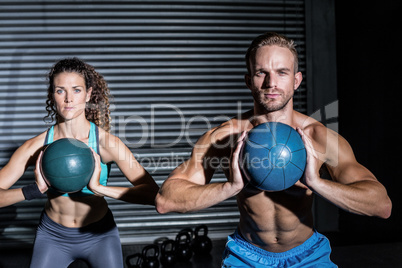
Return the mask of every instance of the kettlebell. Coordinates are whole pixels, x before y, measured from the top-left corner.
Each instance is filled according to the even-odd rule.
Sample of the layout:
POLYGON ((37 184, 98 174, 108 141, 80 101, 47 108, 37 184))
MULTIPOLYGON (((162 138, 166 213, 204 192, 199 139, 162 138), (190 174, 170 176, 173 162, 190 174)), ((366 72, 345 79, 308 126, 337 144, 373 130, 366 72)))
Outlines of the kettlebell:
POLYGON ((175 242, 176 242, 176 256, 178 260, 181 260, 186 261, 190 260, 193 254, 193 252, 191 246, 191 241, 190 234, 187 232, 183 231, 182 231, 177 234, 175 242))
POLYGON ((200 225, 195 228, 194 234, 195 236, 192 244, 194 253, 199 255, 203 255, 207 254, 211 251, 212 247, 212 243, 211 239, 207 236, 208 232, 208 229, 206 225, 200 225), (202 235, 200 235, 200 230, 204 231, 202 235))
POLYGON ((153 243, 154 244, 159 245, 157 246, 161 246, 164 241, 169 240, 169 238, 167 237, 158 237, 160 238, 156 238, 153 243))
POLYGON ((192 229, 190 228, 186 228, 182 229, 179 233, 185 232, 189 234, 190 240, 190 244, 192 244, 194 236, 194 233, 192 229))
POLYGON ((159 249, 158 245, 152 244, 144 247, 142 253, 142 258, 143 260, 141 268, 158 268, 159 266, 159 262, 158 258, 159 254, 159 249))
POLYGON ((171 267, 175 264, 176 260, 176 254, 175 250, 176 248, 175 241, 170 239, 165 241, 164 241, 161 246, 161 254, 160 261, 164 268, 165 267, 171 267))
POLYGON ((128 268, 141 268, 142 262, 142 254, 140 253, 135 253, 137 254, 133 254, 126 257, 126 264, 128 268))

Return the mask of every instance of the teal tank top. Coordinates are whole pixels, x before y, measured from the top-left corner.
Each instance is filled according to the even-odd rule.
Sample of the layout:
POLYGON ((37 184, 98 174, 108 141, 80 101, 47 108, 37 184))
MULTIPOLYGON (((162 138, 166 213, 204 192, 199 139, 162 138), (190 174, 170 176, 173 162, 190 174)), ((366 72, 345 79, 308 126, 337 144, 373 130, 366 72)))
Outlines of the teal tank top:
MULTIPOLYGON (((99 131, 97 126, 92 122, 90 122, 90 128, 88 146, 92 148, 94 151, 100 155, 99 142, 99 131)), ((74 193, 66 193, 64 194, 57 191, 50 186, 48 190, 53 194, 58 195, 75 197, 80 196, 84 196, 93 195, 94 193, 85 186, 82 190, 74 193)), ((106 187, 108 179, 110 173, 110 169, 111 165, 110 164, 106 164, 101 161, 101 166, 100 183, 106 187)), ((45 139, 45 145, 52 143, 54 138, 54 125, 48 129, 47 135, 45 139)))

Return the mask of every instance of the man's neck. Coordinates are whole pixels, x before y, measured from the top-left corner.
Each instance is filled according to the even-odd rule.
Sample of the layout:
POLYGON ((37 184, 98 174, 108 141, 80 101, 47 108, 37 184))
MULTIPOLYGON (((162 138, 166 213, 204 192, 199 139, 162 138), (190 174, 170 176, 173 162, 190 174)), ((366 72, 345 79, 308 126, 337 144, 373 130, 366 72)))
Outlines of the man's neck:
POLYGON ((262 111, 255 107, 254 105, 254 113, 252 117, 250 118, 250 122, 255 126, 259 124, 265 123, 268 122, 279 122, 293 126, 294 114, 294 110, 291 108, 287 107, 287 106, 280 110, 272 112, 262 111))

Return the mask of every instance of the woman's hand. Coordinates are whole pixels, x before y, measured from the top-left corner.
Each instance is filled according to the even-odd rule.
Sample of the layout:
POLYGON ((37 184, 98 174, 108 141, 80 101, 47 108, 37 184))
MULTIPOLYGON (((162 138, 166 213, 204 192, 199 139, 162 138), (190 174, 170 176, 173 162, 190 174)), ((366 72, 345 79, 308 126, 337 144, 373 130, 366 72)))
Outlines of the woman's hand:
POLYGON ((41 193, 45 193, 48 189, 49 188, 48 184, 42 174, 41 169, 41 164, 43 155, 43 151, 41 151, 37 159, 34 171, 36 184, 38 185, 38 189, 39 189, 41 193))
POLYGON ((91 178, 88 184, 88 188, 96 195, 99 196, 103 196, 103 195, 99 193, 96 189, 100 188, 98 187, 103 187, 100 182, 101 166, 100 164, 101 162, 99 154, 98 154, 91 148, 92 153, 95 161, 95 167, 91 178))

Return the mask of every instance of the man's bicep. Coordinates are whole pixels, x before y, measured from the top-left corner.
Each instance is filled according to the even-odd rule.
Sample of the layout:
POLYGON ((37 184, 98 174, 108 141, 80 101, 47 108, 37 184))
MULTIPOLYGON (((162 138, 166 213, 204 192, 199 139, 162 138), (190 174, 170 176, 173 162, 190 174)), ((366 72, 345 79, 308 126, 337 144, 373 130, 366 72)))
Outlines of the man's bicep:
POLYGON ((193 148, 190 158, 184 162, 173 171, 169 177, 170 178, 179 178, 187 180, 200 185, 208 184, 216 170, 220 167, 220 152, 219 147, 216 146, 216 141, 213 134, 215 130, 210 130, 201 137, 197 142, 193 148))
POLYGON ((191 158, 184 162, 180 165, 169 175, 169 179, 181 179, 189 181, 198 184, 203 185, 209 183, 215 171, 212 166, 208 164, 208 162, 204 156, 201 152, 195 153, 193 152, 191 158))
POLYGON ((375 176, 365 167, 359 163, 357 161, 351 146, 343 137, 339 136, 337 144, 337 148, 333 148, 332 151, 331 157, 327 163, 327 166, 334 180, 341 183, 346 184, 364 180, 376 180, 375 176))

